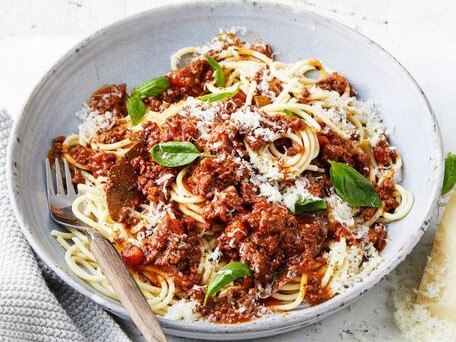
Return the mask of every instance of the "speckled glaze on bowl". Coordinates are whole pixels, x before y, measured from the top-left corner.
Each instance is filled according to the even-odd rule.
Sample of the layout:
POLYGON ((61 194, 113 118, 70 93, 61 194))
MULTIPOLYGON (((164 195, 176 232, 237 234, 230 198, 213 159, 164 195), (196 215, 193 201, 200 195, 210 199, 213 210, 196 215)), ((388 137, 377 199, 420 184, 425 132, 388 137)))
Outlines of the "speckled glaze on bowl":
POLYGON ((356 285, 345 293, 317 306, 299 309, 284 315, 273 315, 254 322, 235 325, 216 325, 204 323, 185 323, 159 318, 166 333, 187 337, 207 339, 230 340, 262 337, 286 332, 317 321, 337 311, 365 292, 393 269, 414 247, 429 223, 429 216, 439 196, 443 174, 441 140, 437 124, 424 94, 404 68, 391 56, 372 41, 344 26, 300 8, 270 3, 236 1, 211 3, 207 2, 191 3, 163 7, 128 18, 103 29, 81 43, 61 59, 43 78, 31 95, 19 119, 15 122, 8 151, 9 188, 16 214, 25 235, 36 252, 63 280, 80 292, 119 316, 126 317, 126 312, 120 304, 99 293, 70 272, 64 261, 64 251, 48 233, 56 226, 49 218, 46 201, 43 160, 53 137, 77 131, 78 120, 73 114, 96 88, 103 84, 125 82, 131 86, 169 71, 169 55, 180 47, 203 44, 216 34, 219 28, 238 26, 248 28, 247 39, 262 39, 272 44, 280 59, 291 61, 306 57, 320 59, 328 66, 346 75, 358 91, 361 98, 375 101, 386 126, 390 129, 392 142, 401 150, 404 161, 404 186, 413 193, 415 200, 414 208, 405 219, 389 225, 390 242, 382 255, 385 262, 363 282, 356 285))

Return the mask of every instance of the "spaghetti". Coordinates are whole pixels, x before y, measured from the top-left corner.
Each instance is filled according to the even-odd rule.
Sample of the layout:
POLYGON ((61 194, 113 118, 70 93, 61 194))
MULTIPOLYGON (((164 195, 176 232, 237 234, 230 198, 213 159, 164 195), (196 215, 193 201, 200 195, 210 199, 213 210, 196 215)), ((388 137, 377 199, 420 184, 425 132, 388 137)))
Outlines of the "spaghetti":
MULTIPOLYGON (((327 68, 319 60, 309 59, 287 64, 275 60, 269 45, 244 43, 234 32, 222 31, 208 46, 183 48, 171 56, 171 72, 165 77, 170 86, 158 94, 145 96, 139 100, 148 108, 140 123, 134 125, 127 111, 126 102, 128 98, 125 85, 107 85, 96 91, 79 114, 83 120, 78 133, 54 140, 54 153, 59 154, 72 166, 73 178, 79 194, 72 207, 74 214, 84 223, 100 232, 113 243, 128 265, 154 312, 175 319, 233 323, 254 319, 273 311, 288 311, 304 305, 315 305, 331 298, 365 277, 381 263, 380 253, 387 243, 386 223, 403 218, 411 209, 414 197, 397 183, 402 165, 398 151, 391 146, 372 105, 358 100, 355 91, 343 76, 327 68), (357 207, 343 200, 331 181, 328 161, 336 161, 350 166, 371 183, 382 204, 377 207, 357 207), (166 167, 159 164, 150 153, 151 147, 164 142, 191 142, 202 155, 186 166, 166 167), (232 261, 240 261, 249 267, 251 276, 236 280, 203 303, 208 283, 220 268, 232 261), (211 56, 223 71, 224 87, 217 86, 215 72, 205 59, 211 56), (298 213, 295 206, 302 202, 319 202, 322 207, 298 213), (204 101, 202 95, 216 99, 204 101)), ((117 298, 91 254, 86 236, 77 230, 55 231, 51 233, 65 250, 65 261, 74 273, 106 296, 117 298)))

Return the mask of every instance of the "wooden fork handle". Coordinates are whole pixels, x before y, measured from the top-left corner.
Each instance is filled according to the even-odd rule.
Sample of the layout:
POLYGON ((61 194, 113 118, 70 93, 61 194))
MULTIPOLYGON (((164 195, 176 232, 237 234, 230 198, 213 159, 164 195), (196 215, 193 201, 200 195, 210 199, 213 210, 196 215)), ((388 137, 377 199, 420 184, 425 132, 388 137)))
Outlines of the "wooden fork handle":
POLYGON ((145 298, 133 277, 128 270, 121 257, 111 243, 98 232, 89 232, 89 238, 91 251, 104 274, 114 289, 124 307, 125 307, 134 322, 143 335, 146 341, 151 342, 164 342, 166 339, 156 318, 145 298))

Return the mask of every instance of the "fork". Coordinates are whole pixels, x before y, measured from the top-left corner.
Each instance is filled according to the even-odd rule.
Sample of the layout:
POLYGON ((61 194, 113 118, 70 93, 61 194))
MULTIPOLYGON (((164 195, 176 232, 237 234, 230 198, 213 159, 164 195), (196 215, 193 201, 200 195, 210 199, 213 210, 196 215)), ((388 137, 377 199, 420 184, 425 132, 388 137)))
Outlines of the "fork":
POLYGON ((60 158, 56 158, 52 168, 49 158, 46 158, 46 179, 48 203, 51 216, 54 221, 64 226, 81 230, 87 234, 91 252, 99 266, 118 296, 121 302, 128 312, 138 328, 142 333, 147 342, 160 342, 167 341, 157 320, 150 307, 133 277, 128 270, 122 259, 112 244, 101 234, 85 224, 74 215, 71 208, 73 202, 78 195, 72 183, 72 178, 67 160, 63 159, 64 171, 62 175, 60 158), (54 187, 54 178, 55 180, 56 190, 54 187))

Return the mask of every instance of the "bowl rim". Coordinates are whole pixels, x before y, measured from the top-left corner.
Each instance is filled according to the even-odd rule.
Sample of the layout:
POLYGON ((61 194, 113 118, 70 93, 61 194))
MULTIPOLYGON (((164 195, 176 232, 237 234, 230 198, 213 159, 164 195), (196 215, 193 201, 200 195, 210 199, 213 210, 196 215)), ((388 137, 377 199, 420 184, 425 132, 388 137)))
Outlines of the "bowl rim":
POLYGON ((257 337, 259 332, 270 330, 275 332, 268 335, 285 332, 317 321, 341 309, 354 300, 365 293, 396 267, 413 249, 428 226, 435 207, 440 196, 444 170, 442 137, 435 114, 424 92, 410 73, 394 56, 372 40, 361 33, 341 23, 311 11, 296 3, 282 3, 265 0, 253 1, 238 0, 217 2, 206 0, 202 1, 192 0, 157 6, 151 9, 128 16, 96 31, 80 41, 53 64, 49 70, 41 78, 27 98, 19 115, 13 123, 8 143, 6 172, 9 196, 14 212, 22 231, 32 248, 45 263, 68 285, 83 295, 93 300, 104 308, 120 317, 130 319, 126 311, 120 303, 112 303, 104 295, 86 287, 69 277, 67 272, 51 261, 46 252, 39 247, 20 208, 19 200, 14 190, 17 185, 14 175, 13 157, 17 148, 17 133, 29 109, 31 101, 44 88, 56 69, 78 50, 84 48, 86 44, 101 37, 106 32, 130 22, 139 20, 157 12, 205 5, 210 6, 236 5, 267 6, 293 13, 305 12, 309 16, 324 21, 333 27, 372 45, 392 63, 397 65, 409 79, 410 83, 420 95, 427 108, 427 112, 434 125, 433 134, 435 156, 433 177, 431 181, 433 186, 429 208, 420 227, 400 249, 394 257, 382 263, 382 268, 370 274, 366 280, 358 284, 345 293, 336 296, 326 302, 314 307, 312 312, 306 311, 301 314, 298 310, 296 315, 277 315, 250 322, 238 324, 215 324, 204 322, 189 323, 167 319, 158 315, 157 317, 166 332, 178 336, 186 336, 190 333, 197 338, 226 338, 227 334, 232 333, 239 334, 239 338, 250 338, 257 337))

